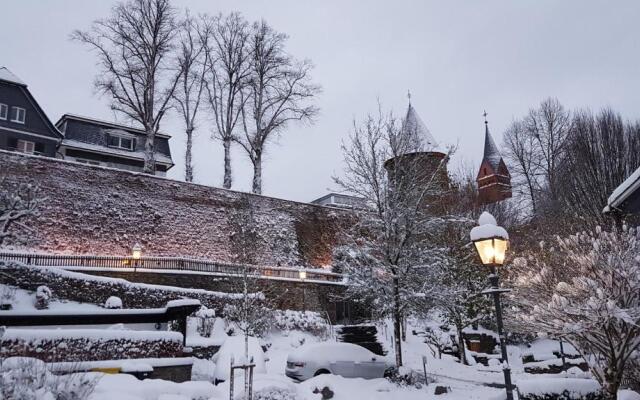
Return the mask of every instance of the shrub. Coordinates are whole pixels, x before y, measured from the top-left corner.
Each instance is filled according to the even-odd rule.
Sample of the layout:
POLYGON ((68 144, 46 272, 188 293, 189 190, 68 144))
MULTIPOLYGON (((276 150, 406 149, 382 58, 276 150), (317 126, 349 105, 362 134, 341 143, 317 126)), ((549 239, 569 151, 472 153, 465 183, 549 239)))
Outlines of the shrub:
POLYGON ((44 286, 39 286, 36 290, 36 294, 35 307, 38 309, 47 309, 49 306, 50 300, 52 296, 52 292, 49 287, 42 285, 44 286))
POLYGON ((110 296, 105 302, 104 307, 108 309, 122 309, 123 305, 122 301, 119 297, 115 296, 110 296))
POLYGON ((317 312, 307 312, 288 310, 283 311, 275 311, 275 328, 284 331, 288 331, 295 330, 307 332, 317 336, 324 337, 328 335, 329 327, 325 319, 317 312))

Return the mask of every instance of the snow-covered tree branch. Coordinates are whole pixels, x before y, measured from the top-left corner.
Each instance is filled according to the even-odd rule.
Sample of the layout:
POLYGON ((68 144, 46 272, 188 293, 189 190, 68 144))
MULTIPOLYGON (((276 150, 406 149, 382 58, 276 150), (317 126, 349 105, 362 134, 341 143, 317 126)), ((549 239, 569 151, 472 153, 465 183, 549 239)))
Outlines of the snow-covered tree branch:
POLYGON ((608 232, 598 228, 591 232, 583 232, 558 240, 555 245, 529 257, 515 260, 513 265, 519 272, 514 284, 516 289, 512 299, 519 308, 517 320, 524 330, 532 330, 566 340, 579 350, 589 365, 594 376, 601 383, 606 399, 615 399, 623 374, 632 354, 640 348, 640 237, 638 229, 625 228, 608 232))

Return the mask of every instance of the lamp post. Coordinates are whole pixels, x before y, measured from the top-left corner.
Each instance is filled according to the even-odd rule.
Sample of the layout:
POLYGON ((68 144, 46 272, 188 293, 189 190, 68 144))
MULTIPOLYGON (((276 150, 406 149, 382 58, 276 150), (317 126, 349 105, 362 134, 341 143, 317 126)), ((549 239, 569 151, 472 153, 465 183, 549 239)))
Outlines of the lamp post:
POLYGON ((142 248, 140 244, 136 242, 132 249, 132 258, 134 261, 134 272, 136 272, 136 268, 141 257, 142 253, 142 248))
POLYGON ((490 288, 481 293, 493 296, 496 312, 497 326, 503 363, 503 370, 507 396, 507 400, 513 400, 513 389, 511 379, 511 372, 509 364, 506 346, 506 337, 503 330, 502 311, 500 296, 502 293, 511 291, 508 289, 500 289, 499 284, 499 278, 497 274, 497 267, 502 266, 505 260, 505 255, 508 248, 509 240, 507 231, 503 228, 497 225, 495 218, 487 212, 483 212, 479 219, 479 226, 475 227, 471 230, 471 238, 480 257, 482 264, 489 267, 491 272, 489 276, 490 288))
POLYGON ((307 277, 307 274, 305 270, 301 269, 300 271, 299 269, 299 277, 302 282, 302 292, 303 308, 303 312, 306 313, 306 308, 305 289, 305 281, 307 277))

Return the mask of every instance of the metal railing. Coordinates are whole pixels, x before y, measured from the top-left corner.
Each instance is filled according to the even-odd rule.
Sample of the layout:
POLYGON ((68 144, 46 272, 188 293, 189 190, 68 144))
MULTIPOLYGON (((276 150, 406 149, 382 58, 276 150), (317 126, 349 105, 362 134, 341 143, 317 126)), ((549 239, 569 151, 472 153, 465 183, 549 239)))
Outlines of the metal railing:
POLYGON ((243 276, 245 268, 250 276, 267 279, 276 279, 280 278, 301 281, 318 281, 330 283, 341 283, 344 275, 321 270, 237 264, 179 257, 142 257, 136 260, 131 257, 84 255, 61 255, 49 254, 0 252, 0 260, 21 262, 29 265, 71 268, 76 267, 87 268, 122 269, 147 270, 168 270, 198 272, 218 274, 228 276, 243 276), (304 271, 305 279, 301 278, 300 271, 304 271))

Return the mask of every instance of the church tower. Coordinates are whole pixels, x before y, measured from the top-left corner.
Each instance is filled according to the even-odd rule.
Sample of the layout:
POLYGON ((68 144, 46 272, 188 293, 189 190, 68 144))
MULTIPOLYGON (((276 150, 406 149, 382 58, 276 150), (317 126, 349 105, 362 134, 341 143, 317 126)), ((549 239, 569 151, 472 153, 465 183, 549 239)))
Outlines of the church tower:
POLYGON ((494 140, 489 131, 485 111, 485 138, 483 159, 476 179, 478 187, 478 202, 481 204, 489 204, 499 202, 508 198, 512 197, 511 182, 510 174, 494 140))

